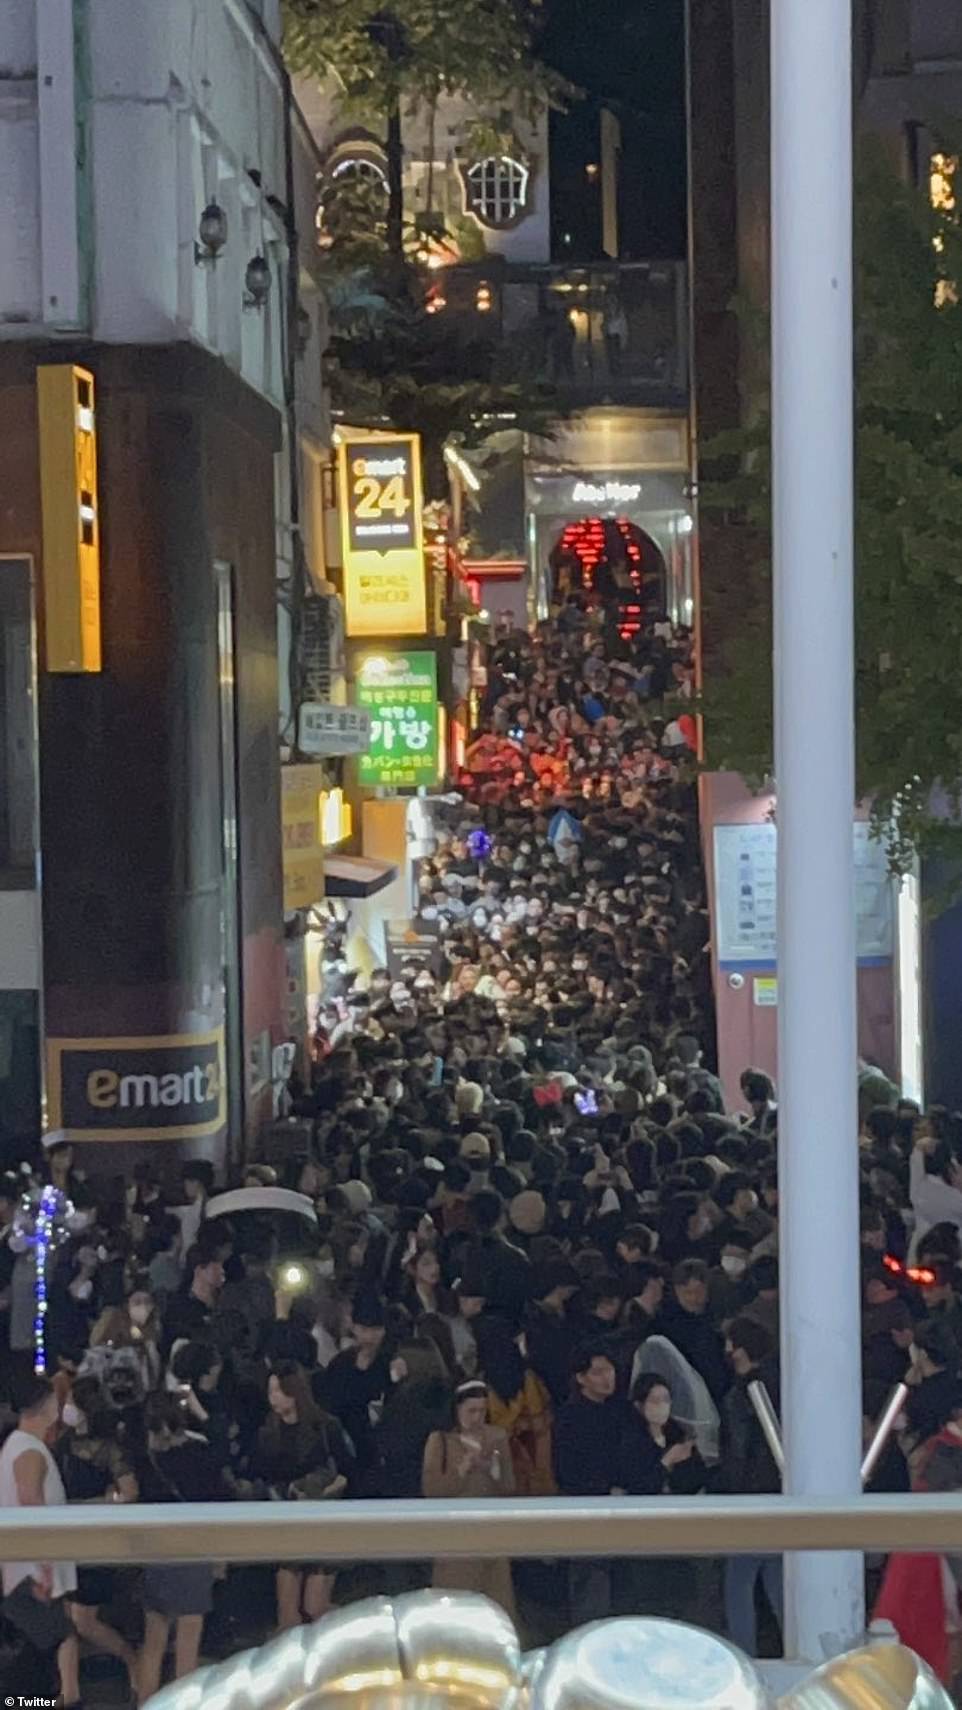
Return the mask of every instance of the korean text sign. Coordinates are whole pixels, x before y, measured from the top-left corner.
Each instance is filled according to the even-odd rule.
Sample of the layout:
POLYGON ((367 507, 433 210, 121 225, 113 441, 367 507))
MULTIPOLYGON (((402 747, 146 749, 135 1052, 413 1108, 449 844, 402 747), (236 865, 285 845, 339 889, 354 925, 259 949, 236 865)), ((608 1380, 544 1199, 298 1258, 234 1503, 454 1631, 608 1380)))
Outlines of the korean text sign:
POLYGON ((359 782, 367 786, 388 785, 402 788, 433 785, 438 778, 439 740, 437 665, 433 652, 398 652, 368 656, 357 668, 356 703, 369 710, 371 718, 371 740, 367 753, 359 757, 359 782))
POLYGON ((423 505, 419 435, 400 435, 389 438, 345 439, 339 449, 339 499, 343 559, 346 632, 349 637, 387 637, 425 634, 427 630, 427 603, 422 518, 423 505))

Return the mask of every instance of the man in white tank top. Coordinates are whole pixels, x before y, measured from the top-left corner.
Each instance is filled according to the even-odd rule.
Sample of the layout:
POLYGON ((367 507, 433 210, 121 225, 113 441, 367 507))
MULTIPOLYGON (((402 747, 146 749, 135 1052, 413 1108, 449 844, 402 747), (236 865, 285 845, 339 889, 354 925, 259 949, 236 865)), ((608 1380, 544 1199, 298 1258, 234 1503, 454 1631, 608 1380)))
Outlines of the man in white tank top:
MULTIPOLYGON (((46 1440, 58 1417, 58 1401, 48 1380, 38 1376, 26 1391, 18 1426, 0 1448, 0 1507, 22 1508, 64 1505, 66 1500, 62 1479, 46 1440)), ((76 1568, 72 1563, 4 1562, 1 1569, 4 1600, 12 1599, 9 1611, 12 1621, 30 1636, 33 1623, 19 1621, 13 1610, 30 1595, 37 1601, 39 1618, 45 1608, 50 1611, 49 1628, 55 1630, 59 1613, 61 1627, 66 1633, 57 1652, 63 1706, 80 1704, 78 1639, 64 1616, 64 1602, 77 1588, 76 1568)))

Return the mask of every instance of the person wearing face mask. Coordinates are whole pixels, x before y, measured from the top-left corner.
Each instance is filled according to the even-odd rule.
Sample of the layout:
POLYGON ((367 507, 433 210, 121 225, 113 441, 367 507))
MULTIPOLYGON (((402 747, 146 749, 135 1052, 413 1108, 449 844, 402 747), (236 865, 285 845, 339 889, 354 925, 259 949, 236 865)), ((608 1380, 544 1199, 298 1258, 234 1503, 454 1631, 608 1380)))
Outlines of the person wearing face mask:
POLYGON ((745 1280, 749 1267, 754 1243, 750 1234, 733 1226, 727 1230, 722 1241, 718 1266, 712 1270, 710 1278, 710 1294, 712 1309, 717 1320, 720 1324, 734 1317, 750 1303, 751 1293, 745 1280))
MULTIPOLYGON (((706 1488, 707 1470, 695 1442, 673 1416, 671 1392, 664 1380, 652 1372, 638 1377, 631 1391, 631 1406, 618 1448, 614 1474, 614 1493, 633 1496, 696 1495, 706 1488)), ((631 1607, 645 1614, 682 1618, 689 1614, 693 1566, 685 1559, 636 1557, 626 1565, 631 1607)))
POLYGON ((160 1351, 161 1321, 154 1299, 146 1288, 136 1288, 123 1304, 106 1308, 94 1325, 90 1335, 90 1347, 123 1348, 135 1350, 141 1367, 143 1393, 148 1393, 156 1387, 161 1376, 162 1362, 160 1351))
MULTIPOLYGON (((93 1377, 78 1377, 62 1412, 64 1431, 56 1446, 56 1458, 68 1503, 95 1504, 138 1501, 138 1485, 131 1463, 118 1440, 119 1417, 110 1407, 99 1382, 93 1377)), ((112 1602, 117 1571, 110 1568, 82 1566, 77 1569, 77 1588, 73 1596, 71 1612, 76 1631, 94 1650, 121 1660, 133 1676, 135 1653, 119 1633, 100 1619, 100 1610, 112 1602)))

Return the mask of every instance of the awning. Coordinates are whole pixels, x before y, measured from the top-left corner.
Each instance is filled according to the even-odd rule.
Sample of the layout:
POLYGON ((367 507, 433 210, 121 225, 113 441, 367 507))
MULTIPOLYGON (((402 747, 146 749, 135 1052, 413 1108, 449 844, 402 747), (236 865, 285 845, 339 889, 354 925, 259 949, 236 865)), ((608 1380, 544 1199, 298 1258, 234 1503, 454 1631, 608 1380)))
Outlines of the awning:
POLYGON ((324 892, 327 897, 356 898, 366 898, 376 894, 385 888, 397 877, 398 869, 396 865, 370 857, 343 855, 324 856, 324 892))

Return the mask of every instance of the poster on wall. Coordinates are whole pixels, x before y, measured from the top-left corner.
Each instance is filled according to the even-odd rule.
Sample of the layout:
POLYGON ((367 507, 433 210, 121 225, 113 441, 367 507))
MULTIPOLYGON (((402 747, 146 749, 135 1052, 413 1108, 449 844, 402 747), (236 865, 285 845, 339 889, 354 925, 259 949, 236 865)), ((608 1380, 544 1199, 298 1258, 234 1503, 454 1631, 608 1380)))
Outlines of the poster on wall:
POLYGON ((440 745, 436 655, 429 651, 393 652, 370 656, 357 664, 355 695, 357 704, 369 710, 371 721, 370 746, 358 762, 358 781, 366 787, 391 786, 402 788, 434 785, 438 780, 440 745))
POLYGON ((282 846, 283 864, 283 902, 286 913, 309 907, 323 897, 324 881, 323 851, 320 824, 320 798, 327 781, 327 773, 319 763, 283 765, 281 771, 282 846))
MULTIPOLYGON (((714 834, 716 909, 716 932, 719 960, 723 965, 743 963, 775 965, 777 957, 776 930, 777 901, 776 896, 777 831, 773 822, 715 826, 714 834)), ((871 837, 868 825, 861 821, 853 826, 858 960, 865 962, 890 959, 893 954, 893 887, 884 847, 871 837)))
POLYGON ((428 618, 423 529, 423 507, 420 436, 400 435, 389 438, 344 438, 338 453, 339 497, 347 636, 356 638, 426 634, 428 618))

